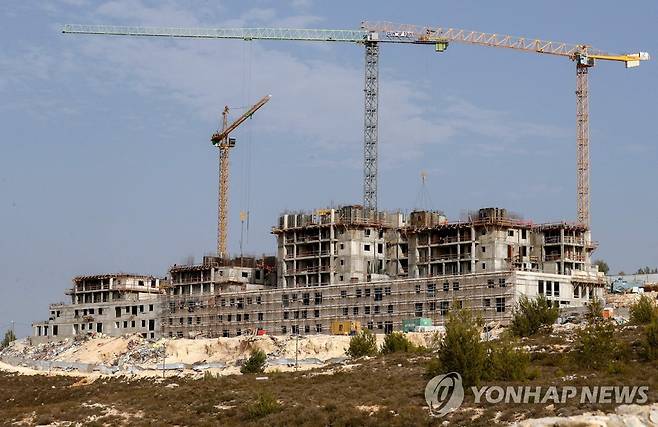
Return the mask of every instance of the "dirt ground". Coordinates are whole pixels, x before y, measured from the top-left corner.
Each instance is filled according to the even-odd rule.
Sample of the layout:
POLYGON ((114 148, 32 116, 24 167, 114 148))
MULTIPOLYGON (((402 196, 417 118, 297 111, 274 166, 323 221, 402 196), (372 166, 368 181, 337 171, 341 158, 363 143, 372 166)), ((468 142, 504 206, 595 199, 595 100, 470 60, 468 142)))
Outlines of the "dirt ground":
MULTIPOLYGON (((171 376, 167 378, 89 375, 84 377, 56 375, 23 375, 18 372, 0 372, 0 420, 7 424, 104 425, 300 425, 334 425, 338 426, 363 425, 441 425, 445 422, 458 425, 486 425, 517 422, 542 417, 558 417, 562 420, 588 412, 601 416, 619 410, 615 404, 475 404, 473 394, 467 389, 464 402, 459 410, 442 418, 430 418, 424 397, 424 389, 428 379, 426 367, 430 360, 430 354, 396 353, 390 355, 345 362, 297 372, 282 372, 273 366, 267 374, 211 376, 207 374, 201 378, 171 376)), ((658 402, 658 363, 631 360, 621 369, 597 371, 579 368, 570 363, 566 354, 573 344, 574 327, 557 327, 553 333, 525 340, 524 345, 532 351, 532 367, 537 369, 538 377, 526 381, 489 384, 507 386, 542 386, 649 385, 648 403, 658 402)), ((632 327, 620 329, 619 334, 629 343, 640 339, 640 329, 632 327)), ((526 425, 554 425, 555 421, 545 424, 538 421, 527 421, 526 425)), ((102 342, 93 344, 109 352, 111 347, 102 342)), ((583 425, 583 419, 574 418, 574 425, 583 425)), ((186 351, 172 345, 172 353, 186 351)), ((196 351, 206 351, 200 342, 196 351)))

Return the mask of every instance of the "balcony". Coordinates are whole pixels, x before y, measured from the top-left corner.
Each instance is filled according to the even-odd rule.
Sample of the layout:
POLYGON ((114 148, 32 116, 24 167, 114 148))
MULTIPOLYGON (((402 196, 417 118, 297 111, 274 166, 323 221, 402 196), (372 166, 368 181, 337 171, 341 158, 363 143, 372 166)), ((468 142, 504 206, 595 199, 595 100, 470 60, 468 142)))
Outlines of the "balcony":
POLYGON ((585 260, 585 256, 580 254, 569 253, 565 253, 563 257, 561 254, 550 254, 545 256, 545 261, 560 261, 558 260, 567 261, 584 262, 585 260))
POLYGON ((586 243, 583 237, 564 236, 564 239, 561 239, 560 236, 553 236, 545 238, 545 244, 548 245, 559 244, 578 245, 582 246, 586 243))
POLYGON ((322 251, 316 251, 300 252, 295 255, 294 253, 289 253, 285 255, 286 260, 287 259, 291 259, 298 258, 296 259, 304 258, 308 258, 321 257, 330 255, 330 251, 328 250, 324 250, 322 251))
POLYGON ((290 269, 285 271, 283 275, 309 274, 324 272, 330 272, 335 270, 328 266, 310 266, 308 267, 303 267, 296 269, 290 269))

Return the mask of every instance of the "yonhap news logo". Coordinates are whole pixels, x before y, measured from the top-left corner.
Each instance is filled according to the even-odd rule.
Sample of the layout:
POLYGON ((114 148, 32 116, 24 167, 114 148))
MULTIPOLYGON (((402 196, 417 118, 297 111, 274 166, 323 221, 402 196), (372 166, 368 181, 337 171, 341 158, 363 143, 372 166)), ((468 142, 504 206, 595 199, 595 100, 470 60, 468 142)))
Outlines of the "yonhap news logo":
MULTIPOLYGON (((602 404, 610 403, 623 404, 645 404, 648 400, 649 386, 584 386, 580 387, 570 386, 557 387, 553 386, 544 387, 540 386, 507 386, 489 385, 480 387, 471 387, 475 405, 504 403, 515 404, 537 404, 595 403, 602 404)), ((459 373, 451 372, 446 374, 436 376, 429 381, 425 389, 425 398, 432 416, 440 417, 456 410, 462 405, 464 398, 464 389, 462 379, 459 373)))
POLYGON ((463 402, 464 396, 464 392, 461 375, 456 372, 451 372, 446 374, 436 376, 429 381, 425 389, 425 398, 430 410, 430 414, 434 416, 440 417, 459 408, 463 402))

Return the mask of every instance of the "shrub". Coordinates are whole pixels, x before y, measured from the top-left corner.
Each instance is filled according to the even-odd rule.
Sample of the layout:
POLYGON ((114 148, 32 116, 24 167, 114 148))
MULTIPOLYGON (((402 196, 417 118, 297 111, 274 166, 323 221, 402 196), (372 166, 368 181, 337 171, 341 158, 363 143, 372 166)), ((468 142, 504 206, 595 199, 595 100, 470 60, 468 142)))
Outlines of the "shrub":
POLYGON ((658 318, 654 318, 650 324, 646 326, 645 331, 644 341, 642 345, 642 354, 645 359, 649 360, 653 360, 658 359, 658 318))
POLYGON ((348 350, 346 352, 347 355, 354 358, 366 356, 373 356, 377 354, 376 336, 368 329, 363 329, 361 332, 351 337, 348 350))
POLYGON ((261 418, 274 413, 279 412, 282 408, 275 397, 269 393, 263 393, 259 394, 255 402, 248 407, 248 413, 250 418, 253 419, 261 418))
POLYGON ((432 376, 453 371, 460 373, 465 387, 476 385, 481 381, 485 367, 486 352, 484 343, 480 340, 480 332, 481 322, 479 318, 475 318, 470 311, 463 309, 450 313, 446 326, 446 333, 439 346, 437 357, 428 364, 428 374, 432 376))
POLYGON ((611 321, 602 321, 589 324, 584 328, 578 332, 578 339, 573 354, 575 362, 581 367, 599 369, 607 367, 612 360, 618 360, 624 357, 624 350, 620 342, 615 335, 615 328, 611 321))
POLYGON ((433 352, 438 352, 441 343, 443 339, 443 337, 441 333, 437 331, 438 332, 435 332, 431 333, 430 337, 426 339, 427 347, 428 351, 433 352))
POLYGON ((529 377, 530 373, 528 370, 530 363, 530 356, 528 352, 517 347, 515 342, 509 339, 503 338, 499 340, 489 342, 489 346, 486 364, 486 378, 491 380, 512 381, 516 381, 523 380, 529 377))
POLYGON ((213 380, 219 378, 219 374, 216 375, 218 376, 214 376, 211 372, 208 371, 204 371, 203 380, 206 381, 213 380))
POLYGON ((604 306, 603 301, 599 298, 594 298, 587 306, 587 310, 585 314, 586 320, 591 323, 602 320, 603 318, 603 310, 604 306))
POLYGON ((656 307, 651 299, 647 295, 642 295, 635 303, 631 305, 630 310, 630 321, 635 324, 647 324, 651 322, 654 318, 658 317, 656 313, 656 307))
POLYGON ((408 340, 404 333, 400 332, 394 332, 385 336, 384 343, 382 344, 381 351, 382 354, 388 354, 398 352, 410 352, 416 350, 416 346, 408 340))
POLYGON ((523 294, 520 299, 517 307, 514 312, 510 329, 515 336, 526 337, 534 335, 553 324, 557 319, 559 312, 558 307, 553 307, 551 303, 543 294, 534 299, 530 299, 523 294))
POLYGON ((244 374, 261 373, 264 371, 265 366, 267 357, 264 351, 259 349, 254 349, 247 361, 241 366, 240 372, 244 374))
POLYGON ((2 349, 6 347, 12 342, 16 340, 16 337, 13 331, 14 330, 9 330, 5 333, 4 338, 0 344, 0 349, 2 349))

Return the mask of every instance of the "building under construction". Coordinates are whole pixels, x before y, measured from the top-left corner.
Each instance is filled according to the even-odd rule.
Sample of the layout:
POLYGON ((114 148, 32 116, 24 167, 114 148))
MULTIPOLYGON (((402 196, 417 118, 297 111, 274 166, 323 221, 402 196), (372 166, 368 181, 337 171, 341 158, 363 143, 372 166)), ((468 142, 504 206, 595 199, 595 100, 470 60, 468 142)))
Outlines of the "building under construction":
POLYGON ((479 210, 464 221, 451 222, 439 212, 412 212, 408 217, 400 213, 371 213, 359 206, 346 206, 341 208, 318 210, 312 213, 292 213, 281 215, 272 232, 277 237, 278 257, 256 261, 248 267, 224 266, 213 257, 206 257, 201 265, 174 267, 170 269, 171 283, 163 312, 163 334, 173 337, 229 337, 262 330, 274 335, 327 333, 333 320, 352 320, 378 332, 388 332, 401 329, 403 320, 418 317, 431 318, 435 324, 442 324, 451 308, 466 307, 480 312, 486 321, 508 322, 519 296, 533 297, 542 294, 561 308, 578 307, 603 296, 604 278, 591 264, 590 256, 595 247, 585 226, 563 223, 537 225, 514 217, 503 209, 491 208, 479 210))
POLYGON ((53 304, 49 321, 34 323, 34 336, 39 337, 66 337, 97 332, 112 335, 137 332, 147 337, 228 337, 263 331, 272 335, 329 333, 332 320, 356 321, 378 333, 402 329, 403 320, 420 317, 431 318, 436 326, 444 323, 449 310, 462 307, 477 310, 485 320, 508 323, 520 295, 532 297, 542 294, 561 308, 578 307, 603 296, 604 279, 590 261, 595 246, 586 227, 569 223, 533 224, 497 208, 481 209, 462 221, 452 222, 439 212, 417 211, 410 214, 380 212, 376 214, 357 205, 308 212, 282 214, 272 231, 277 241, 277 257, 227 259, 207 255, 199 265, 172 265, 167 281, 148 276, 120 275, 81 276, 74 279, 70 304, 53 304))
POLYGON ((49 320, 32 323, 34 340, 47 340, 51 337, 71 337, 99 333, 116 336, 135 332, 146 338, 155 338, 161 336, 162 298, 166 294, 167 280, 151 276, 120 273, 83 276, 73 278, 73 286, 66 291, 70 298, 70 303, 62 302, 51 304, 49 308, 49 320))

